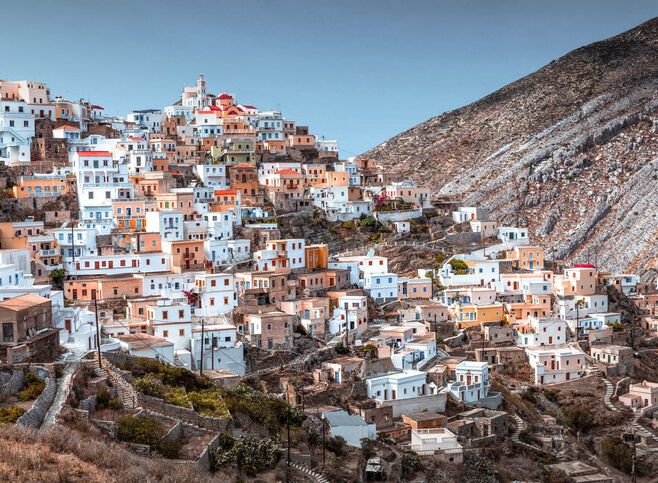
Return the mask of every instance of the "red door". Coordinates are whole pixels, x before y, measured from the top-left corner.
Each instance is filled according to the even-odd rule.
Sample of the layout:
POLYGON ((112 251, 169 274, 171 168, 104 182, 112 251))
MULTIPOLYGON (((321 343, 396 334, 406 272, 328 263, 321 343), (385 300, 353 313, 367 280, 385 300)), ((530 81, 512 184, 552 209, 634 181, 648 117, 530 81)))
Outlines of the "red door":
POLYGON ((111 259, 108 263, 108 268, 112 269, 113 267, 113 262, 111 259))

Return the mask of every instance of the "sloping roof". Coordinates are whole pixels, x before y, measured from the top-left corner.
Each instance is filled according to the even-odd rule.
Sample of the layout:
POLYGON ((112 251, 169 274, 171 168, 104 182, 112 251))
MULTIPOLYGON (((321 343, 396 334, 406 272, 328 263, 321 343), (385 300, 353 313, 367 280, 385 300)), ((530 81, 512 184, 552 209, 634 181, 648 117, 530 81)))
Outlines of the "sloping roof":
POLYGON ((348 426, 367 426, 367 424, 363 418, 359 415, 349 415, 346 411, 342 410, 335 411, 330 411, 321 413, 327 421, 331 427, 348 426))
POLYGON ((107 156, 109 157, 113 155, 108 151, 78 151, 77 153, 79 157, 102 157, 107 156))
POLYGON ((80 130, 80 128, 78 127, 73 126, 69 125, 65 125, 57 128, 54 128, 54 130, 60 129, 67 130, 80 130))
POLYGON ((0 308, 2 308, 15 311, 19 311, 27 308, 45 303, 50 301, 50 299, 46 298, 36 295, 28 293, 23 295, 4 300, 5 301, 0 302, 0 308))

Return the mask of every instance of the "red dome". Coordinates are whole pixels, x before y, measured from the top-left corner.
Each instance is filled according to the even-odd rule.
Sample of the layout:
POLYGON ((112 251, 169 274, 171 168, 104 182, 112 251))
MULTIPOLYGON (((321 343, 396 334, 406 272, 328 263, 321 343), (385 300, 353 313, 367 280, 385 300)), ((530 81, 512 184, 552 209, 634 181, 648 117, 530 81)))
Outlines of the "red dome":
POLYGON ((230 95, 226 93, 222 93, 218 98, 221 100, 229 99, 233 99, 234 98, 230 95))

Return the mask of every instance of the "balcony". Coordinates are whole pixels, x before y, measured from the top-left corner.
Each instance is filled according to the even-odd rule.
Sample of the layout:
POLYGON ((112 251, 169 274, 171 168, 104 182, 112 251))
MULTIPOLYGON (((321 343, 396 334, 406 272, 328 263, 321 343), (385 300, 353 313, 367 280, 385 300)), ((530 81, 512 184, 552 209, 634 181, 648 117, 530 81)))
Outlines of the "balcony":
POLYGON ((59 253, 57 249, 43 249, 39 250, 39 255, 42 257, 50 257, 59 255, 59 253))
POLYGON ((84 188, 129 188, 133 187, 133 184, 129 182, 116 182, 112 183, 83 183, 82 186, 84 188))

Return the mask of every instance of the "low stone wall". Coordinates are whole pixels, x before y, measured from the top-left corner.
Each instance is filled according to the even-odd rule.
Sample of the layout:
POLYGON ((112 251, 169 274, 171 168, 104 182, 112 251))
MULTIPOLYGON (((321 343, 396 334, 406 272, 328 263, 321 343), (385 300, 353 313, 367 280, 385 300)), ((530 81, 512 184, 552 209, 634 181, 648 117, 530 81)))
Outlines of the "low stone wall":
POLYGON ((165 402, 164 400, 156 398, 139 393, 137 393, 137 404, 145 409, 158 413, 171 418, 181 420, 188 424, 213 431, 225 431, 228 426, 228 419, 223 419, 203 416, 190 409, 173 405, 165 402))
POLYGON ((218 448, 220 435, 218 433, 208 445, 202 452, 197 463, 200 468, 206 471, 210 471, 211 467, 211 456, 212 452, 218 448))
POLYGON ((46 414, 50 408, 57 392, 57 385, 53 377, 49 375, 46 379, 46 387, 39 397, 34 402, 30 410, 25 413, 17 420, 17 424, 21 426, 28 427, 36 429, 40 427, 46 414))
POLYGON ((394 211, 387 212, 385 211, 376 211, 373 216, 382 224, 389 222, 393 222, 406 221, 413 219, 422 217, 423 212, 422 209, 418 209, 414 210, 394 211))
POLYGON ((163 438, 164 440, 172 442, 178 442, 182 440, 184 436, 183 425, 182 421, 178 421, 165 435, 163 438))
POLYGON ((446 242, 450 244, 457 245, 466 245, 476 243, 481 243, 482 239, 482 236, 480 232, 463 232, 459 233, 455 233, 446 235, 446 242))
POLYGON ((17 394, 21 389, 24 386, 26 378, 25 377, 24 371, 19 369, 13 371, 9 379, 0 389, 0 394, 8 396, 13 396, 17 394))
POLYGON ((425 411, 432 411, 440 413, 444 412, 446 407, 447 397, 446 393, 441 392, 436 394, 424 396, 384 401, 377 401, 377 406, 391 406, 394 418, 399 417, 403 414, 407 414, 425 411))
POLYGON ((118 433, 118 426, 116 422, 111 421, 107 421, 89 418, 90 423, 105 432, 109 434, 112 438, 116 438, 118 433))

